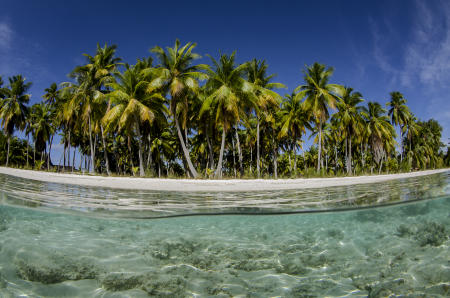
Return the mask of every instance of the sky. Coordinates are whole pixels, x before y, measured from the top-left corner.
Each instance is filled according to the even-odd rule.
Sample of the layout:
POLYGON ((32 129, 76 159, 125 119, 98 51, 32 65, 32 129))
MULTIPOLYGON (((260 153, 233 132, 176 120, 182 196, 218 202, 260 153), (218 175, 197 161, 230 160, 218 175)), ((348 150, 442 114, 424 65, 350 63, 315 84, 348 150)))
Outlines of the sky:
MULTIPOLYGON (((149 49, 156 45, 163 47, 172 46, 177 37, 182 43, 197 42, 196 52, 203 56, 199 63, 209 63, 208 53, 216 59, 220 53, 236 52, 237 61, 241 63, 254 58, 266 60, 269 66, 268 71, 277 75, 274 81, 287 85, 287 89, 279 90, 281 94, 289 93, 302 82, 304 66, 317 62, 334 67, 335 71, 330 82, 349 86, 362 93, 365 101, 378 101, 384 105, 388 100, 390 91, 399 91, 403 93, 413 113, 421 120, 436 119, 444 128, 442 141, 447 144, 450 137, 450 1, 440 0, 416 1, 412 0, 382 1, 282 1, 169 1, 60 1, 0 1, 0 74, 5 82, 10 75, 21 74, 33 83, 31 104, 41 101, 44 91, 51 83, 69 81, 67 74, 76 66, 85 63, 83 53, 94 54, 97 44, 117 44, 117 55, 132 65, 137 59, 151 55, 149 49)), ((57 162, 62 150, 62 145, 54 144, 53 162, 57 162)))

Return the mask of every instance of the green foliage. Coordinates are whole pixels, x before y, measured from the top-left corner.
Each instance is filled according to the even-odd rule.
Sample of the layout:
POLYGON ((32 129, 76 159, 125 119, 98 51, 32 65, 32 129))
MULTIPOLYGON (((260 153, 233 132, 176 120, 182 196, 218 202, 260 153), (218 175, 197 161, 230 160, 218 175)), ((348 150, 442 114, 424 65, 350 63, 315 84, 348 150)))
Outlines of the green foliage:
POLYGON ((45 160, 37 160, 36 162, 35 160, 35 165, 34 169, 37 170, 41 170, 44 164, 45 164, 45 160))
MULTIPOLYGON (((17 167, 25 167, 27 158, 27 145, 28 147, 28 157, 31 164, 32 161, 32 152, 33 148, 29 145, 26 140, 22 140, 12 136, 10 144, 10 148, 9 165, 17 167)), ((6 163, 7 143, 7 138, 4 133, 0 131, 0 164, 3 165, 6 163)), ((40 158, 40 154, 38 153, 36 158, 40 158)))
POLYGON ((116 55, 116 46, 98 45, 94 55, 85 54, 86 63, 74 68, 70 75, 73 81, 60 84, 53 83, 45 89, 42 102, 29 107, 29 83, 21 76, 10 77, 6 87, 0 79, 0 116, 2 131, 0 135, 0 163, 21 167, 44 169, 44 163, 36 160, 45 160, 51 169, 50 151, 55 133, 61 135, 65 154, 62 159, 63 169, 74 168, 71 155, 75 148, 91 171, 111 175, 136 175, 138 167, 140 176, 169 177, 211 177, 214 172, 230 177, 253 178, 257 177, 272 178, 322 177, 371 174, 383 171, 391 173, 450 166, 450 153, 442 150, 442 128, 436 120, 420 121, 412 114, 403 95, 399 91, 391 92, 387 111, 378 103, 370 101, 362 107, 362 94, 349 87, 329 83, 334 69, 318 63, 306 67, 303 72, 303 82, 294 91, 283 98, 274 90, 286 86, 271 81, 275 75, 268 75, 268 64, 263 60, 254 59, 240 64, 236 62, 234 51, 231 55, 222 54, 217 60, 211 58, 211 65, 195 64, 200 55, 193 53, 197 44, 189 42, 183 45, 176 39, 174 46, 163 49, 157 45, 151 50, 157 61, 153 66, 153 57, 139 58, 134 65, 124 64, 116 55), (308 148, 303 148, 308 130, 314 144, 308 148), (12 135, 21 130, 32 145, 12 135), (399 126, 400 142, 396 144, 396 132, 393 125, 399 126), (330 108, 338 111, 330 116, 330 108))
POLYGON ((398 162, 396 158, 388 158, 387 162, 385 162, 385 168, 389 171, 387 172, 393 173, 397 172, 399 168, 398 162))
POLYGON ((139 168, 140 167, 132 167, 132 171, 134 176, 136 176, 137 172, 138 174, 139 168))
POLYGON ((411 162, 409 158, 406 159, 402 162, 400 163, 399 170, 402 172, 410 172, 411 170, 411 162))

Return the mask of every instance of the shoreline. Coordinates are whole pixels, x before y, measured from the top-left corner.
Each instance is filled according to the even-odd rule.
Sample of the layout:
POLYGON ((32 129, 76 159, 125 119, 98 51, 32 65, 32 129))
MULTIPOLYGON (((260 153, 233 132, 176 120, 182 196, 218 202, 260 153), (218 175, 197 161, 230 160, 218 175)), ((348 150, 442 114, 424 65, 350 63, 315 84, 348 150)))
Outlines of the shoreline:
POLYGON ((446 169, 428 170, 408 173, 347 177, 325 178, 304 178, 288 179, 268 180, 260 179, 244 180, 240 179, 226 180, 205 180, 183 179, 147 178, 123 177, 109 177, 62 173, 56 173, 0 167, 0 174, 4 174, 17 177, 45 182, 67 184, 92 187, 100 187, 116 189, 124 189, 166 191, 193 192, 218 192, 251 191, 290 190, 340 186, 381 182, 390 180, 424 176, 440 173, 448 172, 450 169, 446 169))

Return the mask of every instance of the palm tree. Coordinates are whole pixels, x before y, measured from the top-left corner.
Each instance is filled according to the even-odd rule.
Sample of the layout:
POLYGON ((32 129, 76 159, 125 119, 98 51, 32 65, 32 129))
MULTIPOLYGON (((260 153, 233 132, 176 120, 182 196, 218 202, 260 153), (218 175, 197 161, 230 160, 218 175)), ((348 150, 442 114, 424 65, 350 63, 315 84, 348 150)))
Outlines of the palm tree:
POLYGON ((50 87, 45 89, 45 93, 46 92, 42 97, 45 99, 45 103, 50 105, 54 105, 57 101, 60 92, 59 91, 56 83, 52 83, 50 87))
POLYGON ((409 144, 409 151, 411 151, 412 143, 413 138, 419 134, 420 125, 417 123, 417 119, 411 112, 410 115, 407 119, 404 126, 406 130, 405 135, 406 133, 406 138, 409 144))
POLYGON ((47 167, 48 171, 50 169, 51 155, 51 150, 53 141, 53 137, 56 130, 55 128, 57 125, 56 121, 55 121, 57 113, 57 105, 59 104, 60 100, 60 90, 58 90, 58 87, 56 83, 52 83, 50 87, 45 89, 45 94, 43 95, 44 101, 47 104, 49 108, 49 112, 51 115, 50 119, 51 123, 51 131, 49 143, 49 149, 47 159, 47 167))
MULTIPOLYGON (((210 171, 213 171, 215 167, 214 157, 213 142, 214 138, 213 135, 215 127, 214 114, 210 111, 196 116, 198 116, 198 132, 200 135, 204 135, 206 142, 208 153, 208 167, 210 171)), ((197 111, 200 111, 203 104, 208 97, 204 86, 196 98, 193 109, 197 111)))
POLYGON ((95 152, 93 138, 93 128, 95 124, 94 121, 97 120, 94 113, 99 110, 98 105, 106 104, 106 103, 98 100, 101 96, 102 92, 104 92, 103 87, 112 80, 112 74, 116 69, 119 64, 120 58, 114 58, 116 47, 116 45, 109 46, 106 44, 102 49, 97 43, 97 49, 95 57, 84 53, 88 63, 85 65, 76 67, 71 73, 71 77, 75 78, 77 82, 73 98, 70 102, 70 108, 74 109, 77 105, 81 106, 81 119, 85 123, 84 127, 88 130, 91 155, 91 161, 93 166, 91 171, 95 173, 95 152))
POLYGON ((83 102, 74 102, 80 87, 79 85, 72 83, 63 83, 64 88, 60 90, 59 95, 56 99, 54 106, 55 106, 55 126, 59 129, 61 129, 63 138, 61 141, 64 145, 63 158, 64 158, 63 165, 63 170, 65 170, 66 164, 66 150, 68 147, 68 159, 70 165, 70 150, 72 135, 76 128, 80 131, 84 130, 86 125, 81 114, 83 106, 83 102))
POLYGON ((5 97, 1 100, 0 111, 0 117, 2 120, 1 124, 5 134, 6 134, 8 147, 6 161, 6 165, 7 167, 9 162, 10 142, 15 129, 23 130, 26 124, 26 120, 28 113, 28 109, 26 105, 29 101, 31 96, 26 93, 31 86, 31 82, 25 83, 25 79, 20 75, 9 78, 9 87, 0 89, 3 97, 5 97))
POLYGON ((130 135, 134 133, 137 135, 139 151, 138 150, 139 162, 140 176, 145 176, 143 157, 143 152, 141 126, 145 123, 151 124, 155 118, 155 114, 164 112, 164 98, 158 91, 148 92, 148 87, 149 83, 146 79, 145 73, 138 67, 126 65, 126 70, 122 73, 116 73, 114 82, 107 85, 114 90, 107 95, 110 99, 112 108, 106 113, 102 120, 102 124, 106 126, 106 130, 109 131, 114 127, 118 127, 119 131, 126 130, 130 135))
POLYGON ((345 133, 346 162, 347 170, 347 174, 352 174, 352 138, 360 129, 361 123, 362 121, 360 113, 363 107, 357 105, 363 101, 361 93, 357 92, 353 92, 353 88, 345 87, 343 91, 342 95, 340 99, 337 103, 338 112, 333 115, 333 116, 340 125, 345 133))
POLYGON ((254 59, 249 63, 248 70, 248 81, 252 83, 255 96, 257 100, 255 107, 255 111, 257 122, 256 139, 257 137, 257 174, 260 179, 260 124, 261 112, 266 110, 271 107, 279 107, 281 100, 281 96, 271 89, 280 88, 285 88, 286 86, 280 83, 270 83, 271 79, 276 75, 267 75, 267 70, 268 66, 264 60, 261 61, 254 59))
POLYGON ((301 100, 302 100, 298 93, 293 92, 290 94, 286 94, 281 106, 279 113, 280 124, 281 128, 278 135, 278 139, 289 136, 290 138, 290 151, 294 153, 295 159, 294 168, 294 172, 296 171, 297 161, 297 156, 296 151, 302 137, 306 132, 305 128, 312 129, 309 123, 310 118, 308 113, 305 109, 305 107, 301 100))
MULTIPOLYGON (((188 165, 190 174, 193 178, 197 178, 198 174, 193 165, 181 131, 181 127, 179 121, 180 114, 184 114, 183 119, 187 119, 186 114, 188 110, 188 92, 198 93, 199 88, 197 79, 206 79, 206 75, 199 70, 206 69, 207 65, 192 65, 195 60, 201 56, 192 52, 196 45, 190 42, 180 48, 180 41, 177 39, 173 48, 167 48, 165 52, 161 47, 156 46, 150 50, 155 53, 159 59, 160 65, 161 76, 150 83, 149 88, 159 88, 163 83, 167 88, 171 98, 170 103, 170 111, 173 115, 179 139, 185 159, 188 165)), ((182 123, 184 128, 186 128, 185 123, 182 123)))
POLYGON ((395 91, 390 93, 391 99, 386 105, 390 107, 388 114, 391 118, 392 125, 398 125, 400 129, 400 151, 401 163, 403 159, 403 141, 402 137, 405 124, 410 116, 410 112, 408 107, 406 105, 407 100, 404 98, 403 94, 397 91, 395 91))
POLYGON ((322 146, 321 142, 322 126, 329 117, 328 106, 335 110, 337 97, 342 91, 342 87, 338 85, 328 83, 329 79, 333 73, 334 69, 331 67, 326 68, 326 66, 316 62, 311 66, 306 68, 304 75, 305 84, 297 87, 294 91, 299 92, 299 96, 306 96, 305 103, 306 109, 311 111, 315 119, 316 125, 318 126, 319 136, 317 170, 320 171, 322 164, 321 162, 322 146))
POLYGON ((207 68, 208 80, 205 87, 206 91, 209 95, 205 100, 199 114, 201 118, 206 111, 215 114, 216 125, 219 124, 222 128, 222 138, 219 159, 215 173, 215 177, 222 177, 222 166, 226 132, 236 124, 240 119, 240 109, 245 106, 250 106, 252 103, 252 87, 243 77, 248 67, 247 62, 238 66, 235 65, 235 51, 230 56, 225 54, 221 55, 219 61, 209 56, 215 69, 207 68))
POLYGON ((46 144, 50 139, 50 137, 54 132, 52 124, 52 117, 51 110, 50 106, 43 103, 32 105, 31 110, 31 116, 32 122, 31 126, 34 138, 35 149, 41 153, 41 162, 44 155, 41 151, 46 151, 46 144))
POLYGON ((174 153, 174 148, 176 143, 176 139, 174 139, 174 135, 170 133, 171 132, 165 128, 159 136, 154 138, 151 144, 151 149, 155 154, 155 161, 158 166, 158 177, 161 177, 161 173, 163 166, 164 160, 164 156, 169 155, 174 153))
POLYGON ((379 173, 381 172, 382 160, 385 156, 387 148, 386 147, 386 143, 390 143, 395 137, 395 131, 389 120, 388 116, 385 115, 386 111, 379 103, 375 102, 368 102, 368 107, 363 107, 362 112, 362 116, 364 117, 368 131, 369 138, 374 161, 379 167, 379 173))

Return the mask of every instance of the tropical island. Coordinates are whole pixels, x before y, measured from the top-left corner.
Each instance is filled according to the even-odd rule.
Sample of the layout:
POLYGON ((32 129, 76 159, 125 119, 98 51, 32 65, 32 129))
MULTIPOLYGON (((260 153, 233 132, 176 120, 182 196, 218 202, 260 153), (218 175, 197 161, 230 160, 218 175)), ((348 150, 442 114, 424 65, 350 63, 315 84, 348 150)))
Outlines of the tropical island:
POLYGON ((303 68, 303 83, 295 88, 293 92, 282 96, 279 91, 287 86, 273 81, 275 75, 267 73, 268 65, 265 60, 253 60, 240 64, 236 62, 236 52, 220 55, 217 59, 208 55, 211 61, 210 65, 194 63, 201 57, 195 51, 196 43, 181 44, 177 39, 174 46, 164 49, 158 46, 151 48, 152 56, 139 59, 132 66, 116 56, 116 45, 98 45, 94 55, 84 54, 87 63, 75 67, 69 75, 70 82, 53 83, 45 91, 42 102, 29 106, 30 98, 28 91, 31 85, 21 74, 4 81, 0 78, 0 164, 10 167, 60 172, 84 172, 112 176, 211 178, 284 178, 352 176, 443 168, 450 165, 450 149, 444 152, 441 140, 442 126, 435 120, 420 120, 415 117, 402 93, 393 90, 385 108, 378 102, 365 99, 361 93, 348 86, 331 83, 334 68, 318 63, 303 68), (64 150, 59 163, 53 162, 51 154, 54 137, 60 135, 64 150), (309 130, 314 144, 306 149, 304 145, 309 130), (13 134, 21 131, 27 139, 21 139, 13 134), (398 145, 396 127, 400 133, 398 145))

